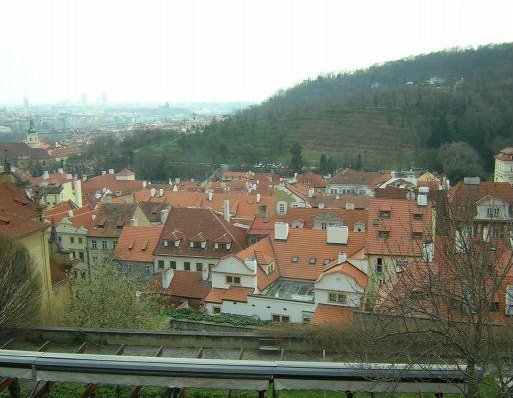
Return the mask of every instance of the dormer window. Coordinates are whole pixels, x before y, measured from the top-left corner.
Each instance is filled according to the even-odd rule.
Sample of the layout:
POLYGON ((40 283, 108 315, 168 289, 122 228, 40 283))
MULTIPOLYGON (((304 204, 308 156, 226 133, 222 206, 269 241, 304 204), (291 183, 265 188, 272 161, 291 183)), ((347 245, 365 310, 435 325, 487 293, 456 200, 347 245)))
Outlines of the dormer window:
POLYGON ((389 219, 391 214, 391 211, 389 210, 380 210, 380 218, 387 219, 389 219))
POLYGON ((490 218, 495 218, 499 217, 499 213, 500 211, 499 207, 488 207, 487 210, 487 217, 490 218))
POLYGON ((200 241, 191 241, 190 243, 190 247, 199 249, 200 248, 204 248, 206 244, 206 242, 200 241))
POLYGON ((177 240, 173 242, 175 247, 179 247, 181 240, 177 240))
POLYGON ((331 261, 331 259, 326 258, 325 260, 324 258, 323 264, 326 265, 330 263, 331 261))
POLYGON ((169 245, 169 241, 167 240, 163 240, 163 245, 164 247, 168 247, 169 245))
POLYGON ((384 239, 388 239, 390 234, 390 232, 388 231, 379 231, 379 238, 384 239))

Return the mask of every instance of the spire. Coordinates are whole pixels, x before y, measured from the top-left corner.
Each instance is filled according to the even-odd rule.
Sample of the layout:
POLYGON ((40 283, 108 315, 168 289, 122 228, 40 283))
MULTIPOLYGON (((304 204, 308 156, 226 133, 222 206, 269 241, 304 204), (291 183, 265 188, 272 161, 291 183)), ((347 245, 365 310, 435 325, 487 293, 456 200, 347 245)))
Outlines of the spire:
POLYGON ((34 124, 34 120, 31 119, 29 122, 29 125, 28 134, 35 134, 36 132, 34 124))

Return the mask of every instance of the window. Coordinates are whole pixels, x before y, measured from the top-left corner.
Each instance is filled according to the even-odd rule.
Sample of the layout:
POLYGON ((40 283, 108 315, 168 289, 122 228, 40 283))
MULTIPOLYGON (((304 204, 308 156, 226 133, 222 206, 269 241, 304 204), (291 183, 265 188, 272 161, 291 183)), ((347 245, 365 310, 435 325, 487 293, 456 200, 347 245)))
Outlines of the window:
POLYGON ((327 258, 323 260, 323 264, 326 265, 330 263, 331 261, 332 260, 327 258))
POLYGON ((495 312, 499 311, 499 303, 497 302, 492 302, 494 303, 490 303, 490 312, 495 312))
POLYGON ((83 243, 83 238, 81 237, 78 238, 78 243, 81 244, 83 243))
POLYGON ((164 267, 164 261, 162 260, 158 260, 158 267, 159 269, 163 269, 164 267))
POLYGON ((203 271, 203 264, 201 263, 196 263, 196 271, 201 272, 203 271))
POLYGON ((84 252, 79 252, 79 257, 82 262, 83 260, 84 262, 85 258, 84 252))
POLYGON ((168 247, 169 243, 169 241, 167 240, 163 240, 163 245, 164 247, 168 247))
POLYGON ((190 269, 190 262, 184 262, 184 270, 185 270, 189 271, 190 269))
POLYGON ((74 237, 70 237, 70 243, 73 244, 74 244, 75 240, 74 241, 74 237))
POLYGON ((62 238, 60 235, 58 238, 59 243, 60 242, 62 242, 62 238))
POLYGON ((382 273, 383 271, 383 259, 381 258, 377 258, 375 265, 375 269, 377 273, 382 273))
POLYGON ((176 261, 172 261, 171 259, 170 264, 170 269, 176 269, 176 261))
POLYGON ((490 207, 488 208, 487 209, 487 214, 488 218, 495 218, 499 217, 499 211, 500 211, 499 207, 490 207))
POLYGON ((294 255, 291 259, 291 262, 294 263, 298 263, 299 259, 299 257, 295 256, 294 255))
POLYGON ((329 293, 328 301, 334 303, 346 304, 347 302, 347 296, 346 294, 338 293, 329 293))
POLYGON ((284 203, 280 203, 279 206, 279 212, 280 214, 284 214, 285 212, 285 205, 284 203))
POLYGON ((190 242, 190 247, 193 248, 200 248, 204 247, 202 243, 204 242, 190 242))
POLYGON ((323 222, 325 223, 321 223, 321 228, 322 230, 326 230, 327 228, 327 223, 323 222))
POLYGON ((113 249, 115 249, 117 245, 117 241, 113 241, 112 244, 113 242, 113 249))
POLYGON ((282 315, 274 314, 272 316, 272 320, 275 322, 290 322, 290 316, 286 315, 282 315))
POLYGON ((309 259, 309 264, 311 265, 315 265, 316 263, 316 258, 313 258, 313 257, 309 259))
POLYGON ((96 240, 92 240, 91 245, 92 243, 92 249, 95 249, 96 251, 97 247, 97 242, 96 240))
POLYGON ((227 248, 227 244, 225 243, 218 243, 214 244, 217 246, 217 249, 222 250, 226 250, 227 248))
POLYGON ((239 285, 240 283, 240 277, 238 276, 227 275, 225 278, 226 283, 232 285, 239 285))
POLYGON ((412 235, 412 239, 417 240, 423 239, 422 238, 422 232, 413 232, 412 235))
POLYGON ((248 241, 249 245, 250 245, 254 244, 258 242, 258 239, 255 237, 251 237, 247 239, 249 240, 248 241))
POLYGON ((103 240, 102 241, 102 249, 106 249, 108 248, 107 241, 103 240))
POLYGON ((390 232, 388 231, 379 231, 379 238, 384 239, 388 239, 390 234, 390 232))
POLYGON ((221 312, 221 307, 217 306, 214 306, 212 309, 213 313, 216 314, 220 314, 221 312))
POLYGON ((387 219, 390 218, 390 212, 391 214, 390 210, 380 210, 380 217, 383 218, 387 219))
POLYGON ((423 214, 413 214, 413 220, 416 221, 422 221, 423 219, 423 214))

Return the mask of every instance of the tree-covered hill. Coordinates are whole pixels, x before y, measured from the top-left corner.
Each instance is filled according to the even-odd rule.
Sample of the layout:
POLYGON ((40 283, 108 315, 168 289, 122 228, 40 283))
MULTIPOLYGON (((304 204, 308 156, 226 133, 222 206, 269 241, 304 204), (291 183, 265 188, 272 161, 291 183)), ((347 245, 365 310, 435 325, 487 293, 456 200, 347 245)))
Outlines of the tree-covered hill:
MULTIPOLYGON (((416 56, 348 73, 322 75, 277 93, 263 103, 239 111, 223 121, 211 123, 204 132, 190 135, 164 134, 125 140, 120 164, 154 164, 162 175, 166 174, 166 163, 183 164, 245 163, 249 165, 264 161, 290 161, 290 148, 295 143, 301 144, 306 165, 317 166, 322 154, 332 157, 340 167, 355 164, 357 158, 366 170, 414 166, 441 167, 438 155, 457 148, 474 152, 465 142, 477 151, 474 163, 488 171, 493 168, 493 155, 500 147, 513 145, 513 42, 480 47, 476 49, 457 49, 416 56), (460 142, 452 146, 443 145, 451 142, 460 142)), ((144 166, 141 171, 149 178, 156 174, 144 166)))

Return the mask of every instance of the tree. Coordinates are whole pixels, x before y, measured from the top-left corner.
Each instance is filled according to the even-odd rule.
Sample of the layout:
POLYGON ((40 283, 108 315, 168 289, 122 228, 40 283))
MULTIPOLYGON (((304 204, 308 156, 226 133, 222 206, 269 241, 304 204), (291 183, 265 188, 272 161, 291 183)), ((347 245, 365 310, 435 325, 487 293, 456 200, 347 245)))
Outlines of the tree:
POLYGON ((137 284, 135 279, 122 273, 118 266, 108 263, 91 268, 90 277, 80 281, 77 277, 72 277, 72 286, 76 293, 73 301, 71 310, 66 317, 69 325, 77 327, 116 328, 139 329, 144 328, 150 321, 153 309, 151 305, 147 304, 136 295, 137 284))
POLYGON ((26 249, 6 236, 0 235, 0 329, 7 326, 18 326, 30 323, 39 311, 39 302, 41 294, 41 289, 39 277, 35 269, 29 254, 26 249))
POLYGON ((332 157, 330 156, 327 161, 326 169, 327 173, 333 176, 333 175, 337 169, 337 164, 336 160, 332 157))
POLYGON ((479 155, 475 149, 465 142, 460 141, 443 144, 438 150, 438 160, 441 169, 449 178, 453 183, 461 180, 466 176, 483 176, 483 170, 479 155))
POLYGON ((360 171, 361 170, 363 166, 362 165, 362 161, 361 154, 359 153, 356 160, 354 169, 358 171, 360 171))
MULTIPOLYGON (((384 316, 386 326, 380 330, 393 330, 393 334, 386 331, 380 338, 406 336, 415 356, 408 356, 414 365, 424 362, 457 364, 466 382, 465 397, 477 397, 481 386, 495 387, 498 379, 500 397, 509 397, 513 392, 511 385, 513 378, 510 367, 513 350, 513 333, 511 329, 511 320, 513 300, 513 261, 511 244, 509 237, 512 227, 510 222, 492 212, 486 221, 476 220, 476 198, 470 193, 476 191, 467 191, 449 196, 441 195, 436 202, 437 219, 436 238, 430 235, 419 241, 419 245, 433 245, 433 261, 426 256, 413 261, 402 271, 394 275, 380 290, 374 311, 384 316), (395 316, 396 328, 391 328, 390 314, 395 316)), ((502 201, 490 206, 499 206, 502 201)))
POLYGON ((290 167, 290 171, 293 173, 301 173, 302 171, 303 166, 302 153, 302 148, 297 142, 292 146, 290 151, 292 156, 291 158, 290 167))
POLYGON ((319 173, 323 174, 327 174, 327 158, 325 154, 321 154, 319 165, 319 173))

